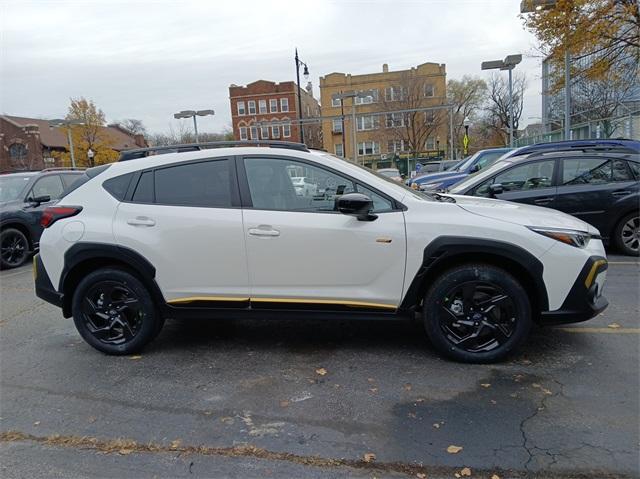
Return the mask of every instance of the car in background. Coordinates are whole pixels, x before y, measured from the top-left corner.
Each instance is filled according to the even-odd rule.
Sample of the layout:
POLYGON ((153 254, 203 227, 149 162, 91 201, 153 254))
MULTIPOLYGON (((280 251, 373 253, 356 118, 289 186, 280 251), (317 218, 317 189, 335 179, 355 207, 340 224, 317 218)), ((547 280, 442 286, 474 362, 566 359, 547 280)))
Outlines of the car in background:
POLYGON ((382 168, 377 170, 377 173, 384 176, 389 178, 395 181, 402 182, 402 176, 397 168, 382 168))
POLYGON ((63 169, 47 169, 40 171, 29 171, 0 174, 0 268, 5 269, 17 267, 25 263, 33 251, 37 250, 41 233, 43 229, 40 224, 40 219, 44 209, 62 197, 63 195, 83 173, 79 170, 63 169))
POLYGON ((553 146, 542 145, 538 149, 527 147, 524 153, 501 159, 498 163, 454 186, 448 191, 453 194, 478 196, 531 204, 556 209, 575 216, 597 228, 605 241, 615 246, 624 254, 638 256, 640 251, 640 141, 618 140, 614 142, 608 140, 603 142, 592 141, 579 146, 574 142, 559 142, 553 146))
POLYGON ((453 169, 447 171, 418 176, 412 179, 410 186, 415 189, 419 189, 429 191, 436 191, 445 189, 464 179, 471 174, 475 173, 490 165, 507 153, 512 150, 509 148, 498 148, 478 151, 453 169))
POLYGON ((292 177, 291 180, 295 190, 296 194, 300 196, 314 196, 317 192, 318 189, 316 184, 311 182, 308 178, 304 177, 292 177))

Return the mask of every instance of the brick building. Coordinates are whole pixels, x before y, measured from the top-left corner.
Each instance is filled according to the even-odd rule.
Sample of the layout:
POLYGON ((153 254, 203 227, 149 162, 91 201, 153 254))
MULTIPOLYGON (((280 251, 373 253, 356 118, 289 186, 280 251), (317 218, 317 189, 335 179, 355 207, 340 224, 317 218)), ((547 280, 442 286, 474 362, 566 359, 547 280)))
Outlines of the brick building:
MULTIPOLYGON (((47 167, 61 166, 54 157, 55 152, 64 152, 69 150, 67 135, 64 129, 55 127, 51 128, 48 120, 21 117, 4 115, 0 115, 0 171, 38 170, 47 167)), ((148 146, 142 134, 133 136, 116 125, 101 127, 103 135, 108 139, 111 149, 119 152, 124 150, 148 146)))
POLYGON ((406 168, 406 161, 394 165, 393 158, 406 158, 412 156, 431 157, 442 156, 447 145, 448 125, 448 110, 439 106, 446 104, 446 68, 444 64, 425 63, 405 70, 390 71, 386 63, 379 72, 355 75, 335 72, 320 78, 322 116, 335 117, 330 121, 323 121, 324 149, 339 156, 354 158, 352 111, 354 98, 345 98, 342 106, 340 100, 334 98, 334 94, 353 92, 367 92, 367 97, 355 99, 357 156, 359 162, 374 168, 397 166, 406 168), (432 107, 433 110, 410 113, 392 113, 396 111, 408 111, 432 107))
MULTIPOLYGON (((258 80, 245 86, 231 85, 229 89, 230 102, 234 139, 239 140, 266 139, 297 142, 301 142, 300 128, 298 121, 298 113, 299 109, 296 83, 292 81, 276 83, 264 80, 258 80)), ((313 98, 310 83, 306 89, 301 90, 302 113, 303 119, 318 117, 320 113, 320 107, 318 101, 313 98)), ((319 123, 311 124, 304 123, 304 139, 306 144, 312 147, 322 148, 321 128, 319 123)))

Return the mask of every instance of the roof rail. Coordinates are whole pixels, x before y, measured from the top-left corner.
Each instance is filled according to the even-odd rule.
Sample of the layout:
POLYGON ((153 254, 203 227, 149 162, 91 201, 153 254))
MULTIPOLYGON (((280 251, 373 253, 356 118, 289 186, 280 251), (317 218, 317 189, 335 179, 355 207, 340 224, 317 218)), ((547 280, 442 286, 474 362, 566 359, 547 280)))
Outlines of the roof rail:
POLYGON ((87 168, 77 167, 49 167, 51 168, 47 168, 40 170, 40 172, 61 171, 83 171, 87 168))
POLYGON ((120 156, 119 161, 126 161, 145 157, 157 154, 193 151, 197 151, 207 149, 230 147, 255 146, 264 146, 268 147, 290 149, 308 152, 309 150, 305 144, 292 142, 263 140, 244 140, 240 141, 220 141, 199 143, 181 144, 134 149, 122 151, 120 156))
POLYGON ((602 140, 594 139, 586 139, 584 140, 570 140, 537 144, 522 147, 515 150, 507 157, 510 158, 529 154, 538 153, 568 151, 598 151, 602 151, 640 153, 640 142, 634 140, 622 139, 606 139, 602 140))

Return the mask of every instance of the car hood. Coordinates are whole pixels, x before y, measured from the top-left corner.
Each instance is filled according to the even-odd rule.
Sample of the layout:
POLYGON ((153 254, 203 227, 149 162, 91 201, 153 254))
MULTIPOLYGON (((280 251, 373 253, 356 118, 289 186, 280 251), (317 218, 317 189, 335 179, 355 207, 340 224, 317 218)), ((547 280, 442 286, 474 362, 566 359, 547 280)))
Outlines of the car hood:
POLYGON ((413 179, 414 182, 418 182, 422 184, 426 183, 430 183, 451 178, 456 176, 460 176, 462 177, 466 176, 466 173, 462 173, 457 171, 455 172, 446 172, 434 173, 421 176, 417 177, 413 179))
POLYGON ((482 216, 525 226, 547 227, 586 231, 592 234, 598 234, 598 230, 589 224, 577 218, 553 209, 494 199, 455 195, 448 195, 456 200, 457 205, 469 212, 482 216))

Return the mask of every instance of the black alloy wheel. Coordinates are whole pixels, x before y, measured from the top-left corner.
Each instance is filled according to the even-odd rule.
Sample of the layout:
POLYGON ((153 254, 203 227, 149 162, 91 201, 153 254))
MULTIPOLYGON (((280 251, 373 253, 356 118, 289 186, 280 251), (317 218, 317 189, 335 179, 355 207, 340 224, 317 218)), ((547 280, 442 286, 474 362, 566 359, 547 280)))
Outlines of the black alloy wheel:
POLYGON ((84 277, 75 289, 72 302, 72 310, 74 322, 83 339, 93 347, 107 354, 122 355, 131 354, 138 351, 154 338, 160 331, 164 322, 160 316, 149 292, 141 280, 132 273, 124 269, 104 268, 93 272, 84 277))
POLYGON ((637 212, 625 216, 618 224, 615 233, 617 245, 620 251, 627 255, 636 256, 640 255, 640 214, 637 212))
POLYGON ((470 281, 449 289, 440 305, 439 325, 449 341, 457 347, 471 353, 494 350, 502 344, 506 343, 513 334, 517 314, 513 301, 498 285, 483 281, 470 281))
POLYGON ((423 311, 425 328, 432 343, 442 354, 459 361, 473 363, 486 363, 501 360, 514 350, 526 339, 532 324, 530 303, 527 293, 518 280, 505 270, 489 264, 465 264, 446 271, 433 280, 423 302, 423 311))
POLYGON ((25 235, 19 230, 13 228, 9 228, 1 232, 0 239, 0 263, 3 269, 14 268, 22 265, 27 261, 29 254, 29 243, 25 235))

